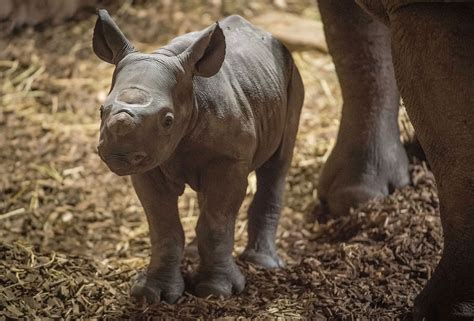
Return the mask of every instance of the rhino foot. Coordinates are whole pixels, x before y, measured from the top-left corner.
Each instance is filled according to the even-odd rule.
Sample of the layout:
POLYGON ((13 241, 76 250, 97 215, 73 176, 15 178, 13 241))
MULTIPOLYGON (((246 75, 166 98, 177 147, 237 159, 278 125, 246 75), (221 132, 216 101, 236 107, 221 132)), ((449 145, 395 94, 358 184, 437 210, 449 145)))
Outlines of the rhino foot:
POLYGON ((245 261, 266 269, 275 269, 284 267, 284 263, 279 257, 276 253, 265 252, 256 250, 251 248, 247 248, 241 255, 241 259, 245 261))
POLYGON ((154 304, 163 300, 170 304, 175 302, 183 293, 185 288, 184 281, 180 273, 171 277, 166 277, 157 273, 150 274, 144 271, 138 273, 131 290, 131 295, 141 303, 154 304))
POLYGON ((432 277, 422 291, 415 300, 413 316, 413 321, 430 321, 434 320, 439 321, 451 321, 474 320, 474 292, 473 288, 474 280, 474 260, 470 249, 472 242, 467 242, 456 247, 446 247, 442 258, 432 277))
POLYGON ((227 298, 231 296, 233 293, 237 294, 243 291, 245 284, 245 278, 235 263, 233 262, 224 267, 222 266, 213 266, 212 268, 208 269, 200 267, 195 278, 195 294, 200 297, 206 297, 210 295, 227 298))
POLYGON ((355 146, 351 144, 337 143, 323 169, 318 188, 320 203, 314 210, 316 217, 320 222, 324 222, 330 217, 338 217, 348 214, 350 210, 372 199, 384 197, 396 189, 407 185, 410 181, 408 169, 408 158, 400 140, 389 142, 380 142, 376 144, 370 143, 364 146, 355 146))

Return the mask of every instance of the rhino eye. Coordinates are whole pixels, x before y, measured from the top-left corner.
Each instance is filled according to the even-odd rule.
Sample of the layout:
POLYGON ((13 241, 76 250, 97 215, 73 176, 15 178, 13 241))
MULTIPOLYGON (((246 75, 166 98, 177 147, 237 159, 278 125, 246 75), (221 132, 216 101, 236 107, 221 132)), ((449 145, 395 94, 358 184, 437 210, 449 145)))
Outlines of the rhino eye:
POLYGON ((102 120, 104 110, 104 106, 102 104, 99 109, 100 113, 100 117, 102 120))
POLYGON ((171 112, 167 112, 163 120, 163 125, 166 129, 167 128, 171 127, 174 121, 174 116, 171 112))

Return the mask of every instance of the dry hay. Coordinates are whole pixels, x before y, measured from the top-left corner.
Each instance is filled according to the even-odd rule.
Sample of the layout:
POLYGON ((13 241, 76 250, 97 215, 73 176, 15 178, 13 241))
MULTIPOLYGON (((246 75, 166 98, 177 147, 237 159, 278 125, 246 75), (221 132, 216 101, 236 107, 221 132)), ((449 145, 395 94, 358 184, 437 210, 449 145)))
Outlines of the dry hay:
MULTIPOLYGON (((440 255, 441 235, 435 186, 432 176, 423 164, 412 165, 413 184, 385 199, 371 202, 346 217, 319 225, 310 214, 317 198, 316 187, 321 169, 335 140, 338 124, 340 95, 330 57, 313 52, 293 53, 306 83, 307 93, 294 160, 287 182, 286 204, 278 234, 278 247, 288 266, 278 271, 266 271, 238 262, 247 277, 247 287, 242 294, 226 300, 196 298, 187 292, 174 306, 163 303, 153 307, 139 307, 129 300, 130 284, 136 270, 146 266, 149 253, 149 241, 145 217, 128 179, 112 175, 100 161, 95 151, 98 129, 98 106, 107 93, 112 67, 95 58, 89 48, 94 17, 86 20, 48 29, 38 34, 28 30, 12 38, 2 38, 0 58, 1 100, 0 129, 0 318, 66 318, 145 319, 153 316, 184 319, 225 317, 339 319, 382 319, 405 318, 415 296, 429 277, 440 255)), ((269 8, 268 2, 218 2, 204 6, 196 1, 168 1, 159 6, 146 4, 130 7, 128 2, 114 13, 123 29, 141 49, 152 49, 177 34, 197 29, 211 23, 222 13, 235 12, 251 17, 269 8)), ((198 211, 194 194, 187 189, 179 204, 188 242, 192 239, 198 211)), ((246 199, 237 223, 235 253, 241 253, 245 245, 246 231, 245 211, 255 190, 255 177, 251 176, 246 199)), ((287 1, 287 10, 311 17, 318 16, 312 2, 287 1)), ((182 271, 188 279, 197 263, 195 258, 186 258, 182 271)))

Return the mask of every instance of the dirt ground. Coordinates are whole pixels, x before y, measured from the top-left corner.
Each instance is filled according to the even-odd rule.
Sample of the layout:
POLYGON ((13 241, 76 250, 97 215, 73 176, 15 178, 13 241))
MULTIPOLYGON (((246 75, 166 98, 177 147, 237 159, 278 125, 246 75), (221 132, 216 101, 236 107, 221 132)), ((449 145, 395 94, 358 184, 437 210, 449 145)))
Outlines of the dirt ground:
MULTIPOLYGON (((363 206, 345 217, 322 224, 315 221, 312 211, 317 202, 316 188, 322 167, 335 141, 339 122, 341 99, 333 64, 329 56, 315 51, 293 52, 294 57, 302 73, 307 93, 292 167, 288 176, 285 206, 278 234, 279 252, 288 265, 279 271, 265 271, 239 261, 247 280, 245 292, 229 299, 200 299, 187 292, 174 306, 163 303, 149 307, 138 306, 129 296, 131 281, 138 270, 146 267, 150 247, 145 216, 128 178, 115 176, 101 163, 96 151, 99 123, 99 105, 107 94, 113 67, 97 59, 91 51, 91 38, 95 17, 87 13, 85 19, 39 30, 27 29, 13 36, 0 35, 0 247, 0 320, 57 318, 66 319, 147 319, 151 318, 206 319, 222 317, 265 318, 296 318, 342 320, 408 318, 414 297, 421 289, 439 260, 442 242, 435 183, 425 163, 414 161, 411 169, 413 184, 382 200, 377 200, 363 206)), ((238 13, 250 19, 270 10, 282 10, 267 1, 202 1, 167 1, 130 6, 129 2, 110 10, 124 31, 140 50, 151 51, 177 35, 204 27, 228 13, 238 13)), ((193 238, 198 212, 195 194, 188 189, 180 200, 180 213, 188 242, 193 238)), ((246 199, 240 213, 236 228, 235 255, 241 254, 246 242, 246 209, 255 191, 255 177, 251 174, 246 199)), ((307 18, 318 19, 318 13, 312 0, 288 0, 285 10, 307 18)), ((182 271, 188 279, 197 263, 196 258, 185 258, 182 271)))

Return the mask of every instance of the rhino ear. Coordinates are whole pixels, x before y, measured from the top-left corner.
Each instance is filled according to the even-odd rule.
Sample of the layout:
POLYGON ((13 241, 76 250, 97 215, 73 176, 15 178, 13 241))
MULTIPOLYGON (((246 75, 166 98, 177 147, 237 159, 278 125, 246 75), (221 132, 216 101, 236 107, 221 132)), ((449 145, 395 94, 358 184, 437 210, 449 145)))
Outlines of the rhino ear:
POLYGON ((116 24, 105 9, 100 9, 98 12, 98 17, 94 28, 93 41, 93 49, 96 55, 101 59, 107 62, 115 65, 128 54, 135 51, 133 46, 116 24))
POLYGON ((210 77, 216 74, 220 69, 225 57, 226 45, 223 31, 217 21, 215 24, 203 32, 182 54, 186 64, 194 69, 194 75, 204 77, 210 77))

